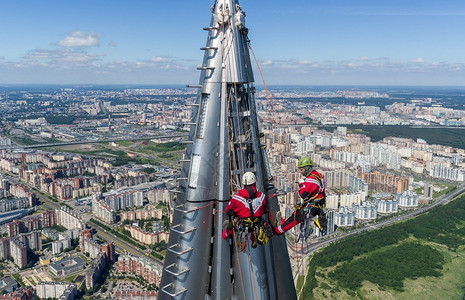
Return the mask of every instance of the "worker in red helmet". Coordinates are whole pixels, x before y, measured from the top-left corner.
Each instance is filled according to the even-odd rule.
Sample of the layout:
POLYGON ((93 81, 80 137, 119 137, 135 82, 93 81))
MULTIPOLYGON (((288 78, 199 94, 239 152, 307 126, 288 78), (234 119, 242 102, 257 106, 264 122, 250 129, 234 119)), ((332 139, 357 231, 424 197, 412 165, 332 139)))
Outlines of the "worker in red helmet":
POLYGON ((325 213, 325 180, 322 174, 313 169, 313 163, 309 157, 304 157, 299 160, 298 165, 299 171, 305 178, 300 181, 299 186, 299 195, 304 201, 302 205, 298 206, 293 214, 279 226, 275 227, 275 234, 280 235, 286 232, 298 224, 303 222, 309 218, 314 219, 314 223, 324 235, 326 232, 326 227, 327 221, 325 213))

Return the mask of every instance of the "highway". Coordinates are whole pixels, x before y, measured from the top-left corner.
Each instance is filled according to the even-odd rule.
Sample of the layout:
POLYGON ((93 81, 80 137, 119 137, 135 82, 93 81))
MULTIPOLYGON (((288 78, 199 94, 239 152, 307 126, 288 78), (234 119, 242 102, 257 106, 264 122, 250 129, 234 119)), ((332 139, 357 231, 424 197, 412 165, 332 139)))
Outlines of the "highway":
POLYGON ((427 206, 409 212, 401 216, 397 216, 393 218, 379 222, 380 223, 373 224, 366 227, 356 229, 352 231, 346 233, 335 235, 331 237, 321 237, 316 240, 311 241, 304 246, 301 250, 297 251, 294 245, 288 245, 292 252, 299 255, 303 253, 306 257, 307 256, 320 249, 336 241, 364 231, 368 231, 381 228, 381 227, 405 220, 414 216, 425 212, 439 205, 443 205, 449 203, 451 200, 465 191, 465 184, 463 184, 454 191, 448 194, 444 195, 439 198, 433 203, 427 206))
POLYGON ((126 136, 118 138, 108 139, 94 140, 72 141, 68 142, 50 143, 45 144, 25 145, 24 146, 8 148, 8 150, 17 150, 37 148, 51 147, 60 146, 72 145, 87 144, 95 143, 114 142, 130 140, 141 140, 167 138, 184 138, 188 136, 188 133, 184 133, 186 134, 170 135, 153 136, 139 137, 133 137, 133 138, 126 136))

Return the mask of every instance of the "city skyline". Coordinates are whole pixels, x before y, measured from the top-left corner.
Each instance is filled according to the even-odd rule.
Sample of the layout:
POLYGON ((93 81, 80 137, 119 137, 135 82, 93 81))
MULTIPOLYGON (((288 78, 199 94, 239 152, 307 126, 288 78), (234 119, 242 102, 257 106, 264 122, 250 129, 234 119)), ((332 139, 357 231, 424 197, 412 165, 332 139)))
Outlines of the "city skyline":
MULTIPOLYGON (((406 85, 465 86, 465 41, 460 38, 461 29, 465 26, 465 4, 461 1, 450 1, 440 4, 434 1, 378 1, 374 3, 365 0, 351 1, 350 5, 340 0, 329 3, 309 3, 299 0, 290 5, 284 2, 246 1, 239 2, 246 14, 246 26, 250 28, 249 37, 267 84, 314 85, 406 85)), ((203 53, 198 49, 205 45, 207 33, 200 28, 208 26, 209 10, 204 8, 213 1, 202 0, 201 3, 190 1, 149 2, 143 1, 101 1, 97 2, 85 1, 61 3, 50 1, 3 1, 0 6, 0 27, 9 29, 0 32, 0 84, 184 84, 197 82, 199 73, 195 68, 201 64, 203 53)), ((255 82, 260 85, 264 83, 256 70, 255 82)))

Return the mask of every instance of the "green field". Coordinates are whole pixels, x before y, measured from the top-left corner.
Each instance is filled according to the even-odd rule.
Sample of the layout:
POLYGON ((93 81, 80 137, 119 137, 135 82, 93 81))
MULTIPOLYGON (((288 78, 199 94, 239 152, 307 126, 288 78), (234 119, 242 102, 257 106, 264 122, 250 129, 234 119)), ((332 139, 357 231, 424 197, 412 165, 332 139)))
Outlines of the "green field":
POLYGON ((129 151, 138 154, 142 157, 147 155, 155 159, 161 164, 165 165, 178 166, 177 162, 182 156, 185 150, 185 145, 178 142, 156 143, 149 141, 122 141, 117 143, 119 144, 121 149, 129 151))
POLYGON ((114 166, 119 166, 129 163, 140 164, 165 165, 178 166, 177 162, 179 158, 181 158, 186 146, 178 142, 156 143, 149 141, 136 141, 128 140, 126 141, 119 141, 116 147, 105 142, 88 144, 51 147, 43 148, 49 151, 67 152, 85 155, 102 157, 111 159, 114 166), (132 157, 128 156, 129 151, 135 155, 132 157))
POLYGON ((463 299, 465 292, 465 227, 465 194, 445 206, 438 207, 413 219, 374 231, 363 233, 332 244, 314 254, 311 258, 305 284, 299 299, 463 299))

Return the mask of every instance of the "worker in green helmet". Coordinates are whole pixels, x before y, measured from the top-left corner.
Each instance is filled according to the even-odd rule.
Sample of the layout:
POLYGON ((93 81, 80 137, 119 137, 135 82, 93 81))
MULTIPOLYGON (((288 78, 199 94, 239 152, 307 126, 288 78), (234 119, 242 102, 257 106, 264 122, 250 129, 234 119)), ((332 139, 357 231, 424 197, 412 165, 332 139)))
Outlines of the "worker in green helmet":
POLYGON ((326 224, 327 222, 324 209, 325 209, 325 180, 322 174, 313 169, 313 165, 312 160, 308 157, 303 157, 298 162, 299 173, 306 179, 301 179, 299 183, 299 195, 303 200, 303 204, 299 206, 296 206, 296 211, 286 220, 279 226, 275 227, 275 234, 280 235, 289 230, 298 224, 303 222, 308 218, 314 219, 315 226, 316 225, 324 235, 326 231, 326 224))

